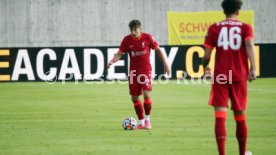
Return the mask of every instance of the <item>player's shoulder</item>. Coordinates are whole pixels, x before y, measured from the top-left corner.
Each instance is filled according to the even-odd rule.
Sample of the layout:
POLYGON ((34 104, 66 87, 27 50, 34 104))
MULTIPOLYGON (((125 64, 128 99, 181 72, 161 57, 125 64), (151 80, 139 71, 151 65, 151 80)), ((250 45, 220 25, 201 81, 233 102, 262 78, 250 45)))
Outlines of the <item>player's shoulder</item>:
POLYGON ((152 35, 148 33, 142 32, 142 37, 145 38, 152 38, 152 35))
POLYGON ((252 26, 251 25, 244 22, 240 22, 242 23, 242 27, 252 29, 252 26))
POLYGON ((214 28, 219 26, 219 21, 218 23, 214 23, 210 25, 210 28, 214 28))
POLYGON ((142 35, 146 37, 150 37, 151 35, 151 34, 144 32, 142 32, 142 35))
POLYGON ((209 31, 212 31, 218 29, 219 25, 219 23, 214 23, 209 26, 209 31))
POLYGON ((154 41, 155 40, 151 34, 143 32, 142 34, 142 38, 145 40, 153 41, 152 40, 154 41))
POLYGON ((127 41, 131 39, 131 34, 124 36, 123 41, 127 41))
POLYGON ((131 38, 131 34, 127 34, 129 35, 124 36, 124 39, 130 39, 131 38))

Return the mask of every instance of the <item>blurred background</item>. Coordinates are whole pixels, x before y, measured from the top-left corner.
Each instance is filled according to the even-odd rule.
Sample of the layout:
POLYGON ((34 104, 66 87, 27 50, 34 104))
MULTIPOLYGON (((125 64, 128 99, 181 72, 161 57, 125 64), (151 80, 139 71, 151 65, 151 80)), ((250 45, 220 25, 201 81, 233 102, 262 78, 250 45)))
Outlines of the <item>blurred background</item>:
MULTIPOLYGON (((168 45, 167 11, 191 12, 214 11, 222 11, 220 5, 221 1, 215 0, 127 0, 0 0, 0 47, 20 47, 59 46, 119 46, 123 37, 129 33, 128 24, 131 19, 137 19, 141 20, 143 29, 154 36, 157 41, 162 45, 168 45)), ((276 37, 275 29, 276 21, 276 0, 243 0, 244 4, 242 10, 254 10, 255 14, 255 39, 256 43, 276 43, 276 37)))

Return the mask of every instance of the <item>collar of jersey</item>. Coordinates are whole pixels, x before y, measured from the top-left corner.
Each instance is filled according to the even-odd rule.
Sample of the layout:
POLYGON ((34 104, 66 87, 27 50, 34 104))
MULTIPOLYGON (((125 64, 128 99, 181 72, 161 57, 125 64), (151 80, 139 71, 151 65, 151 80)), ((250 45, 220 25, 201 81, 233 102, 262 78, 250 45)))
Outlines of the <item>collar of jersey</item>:
POLYGON ((237 21, 237 19, 231 18, 226 18, 226 20, 232 20, 237 21))
POLYGON ((139 38, 136 39, 136 38, 131 35, 131 37, 135 40, 140 40, 142 36, 143 32, 142 34, 142 31, 139 37, 139 38))

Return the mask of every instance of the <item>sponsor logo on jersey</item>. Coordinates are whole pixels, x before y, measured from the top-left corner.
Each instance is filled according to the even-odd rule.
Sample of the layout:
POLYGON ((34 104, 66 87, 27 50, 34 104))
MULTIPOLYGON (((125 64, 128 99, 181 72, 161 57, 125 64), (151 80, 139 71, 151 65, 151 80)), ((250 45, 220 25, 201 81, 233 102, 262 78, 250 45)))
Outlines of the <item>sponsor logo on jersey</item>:
POLYGON ((144 51, 132 51, 131 54, 132 57, 144 55, 148 52, 144 51))

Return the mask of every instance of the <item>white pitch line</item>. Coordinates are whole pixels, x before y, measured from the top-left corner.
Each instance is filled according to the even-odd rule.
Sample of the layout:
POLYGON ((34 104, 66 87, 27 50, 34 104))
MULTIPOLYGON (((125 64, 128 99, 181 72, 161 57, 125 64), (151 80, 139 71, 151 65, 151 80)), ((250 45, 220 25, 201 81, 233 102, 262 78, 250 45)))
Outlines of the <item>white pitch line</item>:
POLYGON ((250 91, 256 91, 265 92, 269 92, 276 93, 276 90, 262 89, 247 89, 250 91))
MULTIPOLYGON (((276 88, 275 90, 267 89, 248 89, 248 91, 264 92, 276 93, 276 88)), ((181 85, 188 85, 195 86, 204 87, 208 87, 212 84, 193 84, 189 83, 187 84, 178 84, 181 85)))

